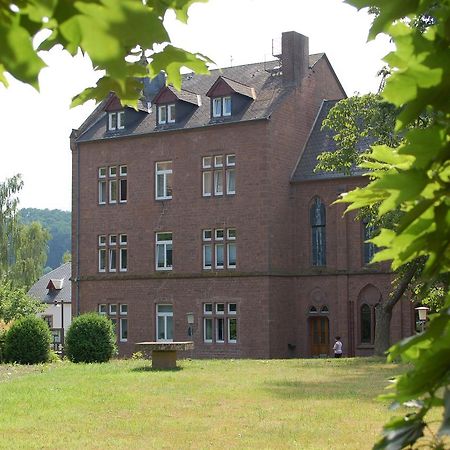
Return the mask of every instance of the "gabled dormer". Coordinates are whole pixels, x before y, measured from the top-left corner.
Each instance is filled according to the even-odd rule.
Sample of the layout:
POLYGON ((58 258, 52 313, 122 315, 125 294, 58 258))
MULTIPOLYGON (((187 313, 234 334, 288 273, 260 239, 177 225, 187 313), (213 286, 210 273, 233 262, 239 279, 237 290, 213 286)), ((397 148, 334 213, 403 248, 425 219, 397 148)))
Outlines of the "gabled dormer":
POLYGON ((218 78, 206 94, 211 100, 211 119, 215 120, 231 118, 233 116, 239 115, 256 97, 254 88, 225 77, 219 76, 218 78))
POLYGON ((104 109, 107 115, 107 124, 106 122, 107 131, 119 131, 125 129, 125 111, 119 100, 116 95, 112 94, 109 100, 106 104, 104 109))
POLYGON ((197 107, 201 106, 201 100, 200 96, 192 92, 185 90, 178 91, 171 86, 163 86, 153 100, 156 107, 156 126, 168 126, 183 122, 184 120, 194 112, 197 107))

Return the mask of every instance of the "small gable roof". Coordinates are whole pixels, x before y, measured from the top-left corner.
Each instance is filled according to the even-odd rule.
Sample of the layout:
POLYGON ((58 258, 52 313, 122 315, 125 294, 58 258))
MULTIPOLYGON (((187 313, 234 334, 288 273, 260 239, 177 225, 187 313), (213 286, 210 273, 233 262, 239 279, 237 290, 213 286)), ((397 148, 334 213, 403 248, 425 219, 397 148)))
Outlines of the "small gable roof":
MULTIPOLYGON (((333 138, 333 132, 328 129, 322 129, 322 124, 331 109, 340 100, 324 100, 317 115, 309 136, 291 179, 292 182, 298 182, 312 180, 343 178, 350 176, 362 176, 366 171, 357 167, 352 167, 350 171, 350 175, 346 175, 340 172, 329 172, 321 171, 315 172, 314 170, 318 163, 317 156, 326 151, 331 152, 336 151, 336 144, 333 138)), ((373 142, 373 138, 367 137, 358 142, 357 146, 359 151, 365 151, 373 142)))
POLYGON ((71 271, 71 262, 68 262, 48 273, 44 275, 32 286, 28 292, 28 295, 44 303, 53 304, 55 301, 60 302, 71 303, 71 285, 70 281, 71 271))
POLYGON ((158 93, 153 100, 153 103, 157 104, 161 103, 165 103, 178 100, 198 106, 202 105, 200 96, 194 93, 184 89, 179 90, 181 91, 176 90, 172 85, 162 87, 158 93))
POLYGON ((234 92, 250 98, 255 99, 256 98, 255 89, 251 87, 237 81, 231 79, 220 75, 205 95, 209 97, 213 97, 217 95, 222 95, 216 93, 219 89, 225 85, 228 87, 228 91, 230 90, 234 92))

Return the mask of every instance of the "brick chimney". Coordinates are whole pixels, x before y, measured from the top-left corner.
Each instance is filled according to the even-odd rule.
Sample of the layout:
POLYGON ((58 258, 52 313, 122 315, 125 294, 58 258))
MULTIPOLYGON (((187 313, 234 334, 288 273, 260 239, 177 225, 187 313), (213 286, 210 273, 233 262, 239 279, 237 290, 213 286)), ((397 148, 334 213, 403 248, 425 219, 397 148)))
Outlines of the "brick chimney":
POLYGON ((293 31, 282 33, 282 53, 281 57, 282 61, 283 85, 299 85, 301 81, 307 73, 309 66, 309 41, 308 37, 293 31))

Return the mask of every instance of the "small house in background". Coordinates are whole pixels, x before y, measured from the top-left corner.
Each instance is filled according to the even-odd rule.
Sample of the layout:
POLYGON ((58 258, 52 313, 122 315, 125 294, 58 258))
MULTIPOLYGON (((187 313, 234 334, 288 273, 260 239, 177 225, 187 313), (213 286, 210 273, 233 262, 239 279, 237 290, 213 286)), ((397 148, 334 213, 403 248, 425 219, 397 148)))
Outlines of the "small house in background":
POLYGON ((28 295, 37 299, 46 304, 47 308, 44 312, 39 314, 48 324, 53 333, 54 344, 63 344, 62 333, 66 334, 71 322, 72 317, 71 306, 71 286, 70 282, 71 268, 71 262, 68 262, 42 276, 28 291, 28 295))

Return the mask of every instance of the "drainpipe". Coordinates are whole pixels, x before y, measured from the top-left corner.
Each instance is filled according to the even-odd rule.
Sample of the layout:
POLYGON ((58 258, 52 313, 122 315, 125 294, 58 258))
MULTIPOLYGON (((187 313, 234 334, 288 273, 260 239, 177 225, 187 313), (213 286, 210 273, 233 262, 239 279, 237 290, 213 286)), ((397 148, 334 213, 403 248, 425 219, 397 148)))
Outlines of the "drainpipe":
POLYGON ((76 236, 76 257, 77 261, 76 268, 76 315, 78 316, 80 313, 80 252, 79 248, 80 240, 79 234, 80 226, 80 150, 79 145, 80 144, 76 143, 77 159, 77 190, 76 197, 77 207, 76 236))

